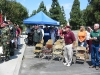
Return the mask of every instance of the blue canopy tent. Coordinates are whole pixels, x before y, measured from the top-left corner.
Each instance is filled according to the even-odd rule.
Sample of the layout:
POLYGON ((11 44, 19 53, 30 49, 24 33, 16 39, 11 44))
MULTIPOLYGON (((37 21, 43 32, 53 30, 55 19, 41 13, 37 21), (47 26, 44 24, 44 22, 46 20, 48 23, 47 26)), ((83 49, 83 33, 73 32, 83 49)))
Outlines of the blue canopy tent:
POLYGON ((39 24, 44 25, 42 24, 49 25, 47 24, 52 25, 58 25, 58 27, 60 23, 57 21, 52 19, 45 14, 41 11, 40 12, 33 16, 24 20, 23 21, 24 24, 39 24))

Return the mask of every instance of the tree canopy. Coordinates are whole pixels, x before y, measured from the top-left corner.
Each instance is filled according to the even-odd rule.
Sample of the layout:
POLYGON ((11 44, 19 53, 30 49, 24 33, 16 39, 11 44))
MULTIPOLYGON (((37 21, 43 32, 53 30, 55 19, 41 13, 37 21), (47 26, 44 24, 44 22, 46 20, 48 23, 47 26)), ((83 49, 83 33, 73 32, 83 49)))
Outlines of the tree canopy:
POLYGON ((81 24, 81 15, 80 8, 80 4, 79 0, 74 0, 70 14, 70 21, 69 19, 70 25, 71 25, 73 29, 77 29, 81 24))
POLYGON ((32 16, 41 11, 42 11, 47 15, 49 16, 49 12, 47 12, 46 6, 45 6, 43 1, 42 1, 39 6, 37 10, 33 10, 31 15, 29 16, 32 16))
POLYGON ((65 16, 64 8, 60 6, 59 2, 57 1, 59 0, 52 0, 51 9, 50 7, 49 13, 50 11, 50 16, 51 18, 60 22, 60 24, 66 25, 66 21, 67 23, 65 16))
POLYGON ((88 0, 89 2, 89 4, 86 8, 84 14, 84 19, 86 19, 85 22, 87 26, 91 26, 95 23, 99 23, 100 25, 100 7, 99 9, 100 5, 100 0, 88 0))
POLYGON ((26 8, 21 4, 17 2, 15 1, 17 0, 4 0, 0 1, 0 6, 2 7, 0 7, 2 11, 3 19, 6 14, 7 19, 11 20, 14 24, 15 22, 19 24, 22 24, 23 19, 27 18, 28 17, 28 13, 26 8))

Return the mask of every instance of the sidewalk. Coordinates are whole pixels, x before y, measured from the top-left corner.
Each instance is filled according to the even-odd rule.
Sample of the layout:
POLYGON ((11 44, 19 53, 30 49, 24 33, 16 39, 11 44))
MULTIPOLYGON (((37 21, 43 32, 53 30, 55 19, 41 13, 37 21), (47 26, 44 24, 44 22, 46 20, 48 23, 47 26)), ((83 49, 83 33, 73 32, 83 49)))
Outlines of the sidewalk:
POLYGON ((15 55, 11 57, 12 58, 8 61, 5 61, 1 62, 0 60, 0 75, 18 75, 21 64, 24 52, 25 48, 26 48, 26 44, 24 42, 24 38, 27 36, 23 35, 22 34, 21 41, 21 45, 20 49, 15 51, 15 55))

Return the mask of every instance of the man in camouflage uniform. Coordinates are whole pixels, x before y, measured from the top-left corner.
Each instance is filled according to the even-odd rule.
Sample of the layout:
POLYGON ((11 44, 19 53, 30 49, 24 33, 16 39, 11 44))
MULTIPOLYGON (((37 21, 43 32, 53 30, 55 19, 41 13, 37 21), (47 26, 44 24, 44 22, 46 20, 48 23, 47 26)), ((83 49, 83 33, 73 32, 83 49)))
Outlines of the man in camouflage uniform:
POLYGON ((10 28, 10 55, 13 56, 14 54, 14 52, 15 48, 14 50, 15 46, 15 42, 14 40, 16 37, 16 25, 15 24, 11 26, 11 24, 9 24, 10 28))
POLYGON ((10 44, 9 46, 10 42, 10 33, 8 25, 7 27, 7 22, 4 22, 5 25, 6 26, 2 28, 1 41, 1 42, 3 46, 3 52, 5 56, 5 60, 8 61, 10 58, 10 44))

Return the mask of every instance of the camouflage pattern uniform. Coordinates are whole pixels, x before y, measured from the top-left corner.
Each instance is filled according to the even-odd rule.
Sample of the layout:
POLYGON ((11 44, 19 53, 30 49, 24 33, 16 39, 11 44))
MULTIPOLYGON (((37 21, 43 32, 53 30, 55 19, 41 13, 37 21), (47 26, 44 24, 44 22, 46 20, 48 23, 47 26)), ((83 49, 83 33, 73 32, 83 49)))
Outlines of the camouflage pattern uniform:
POLYGON ((12 43, 12 39, 14 41, 14 40, 16 37, 16 27, 15 29, 13 25, 11 30, 10 28, 10 55, 13 56, 14 54, 15 43, 13 42, 12 43))
POLYGON ((9 27, 5 26, 7 27, 2 28, 1 40, 2 38, 1 42, 3 46, 3 52, 5 56, 5 60, 9 60, 10 58, 10 44, 9 46, 10 40, 10 33, 9 35, 10 31, 9 33, 9 27))

